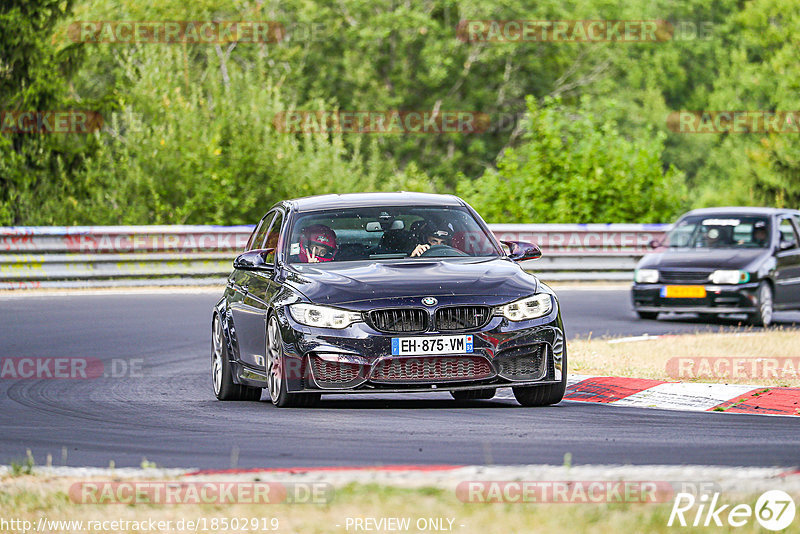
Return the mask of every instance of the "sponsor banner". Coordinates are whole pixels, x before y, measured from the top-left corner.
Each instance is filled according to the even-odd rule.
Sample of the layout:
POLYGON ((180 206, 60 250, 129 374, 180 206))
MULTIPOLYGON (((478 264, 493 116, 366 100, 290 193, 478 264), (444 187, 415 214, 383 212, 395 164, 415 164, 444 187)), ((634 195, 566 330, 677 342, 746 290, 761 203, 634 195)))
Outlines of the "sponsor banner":
POLYGON ((121 44, 164 43, 214 44, 229 43, 277 43, 285 37, 286 31, 281 23, 274 21, 207 21, 77 21, 70 24, 67 33, 70 41, 84 43, 106 43, 121 44))

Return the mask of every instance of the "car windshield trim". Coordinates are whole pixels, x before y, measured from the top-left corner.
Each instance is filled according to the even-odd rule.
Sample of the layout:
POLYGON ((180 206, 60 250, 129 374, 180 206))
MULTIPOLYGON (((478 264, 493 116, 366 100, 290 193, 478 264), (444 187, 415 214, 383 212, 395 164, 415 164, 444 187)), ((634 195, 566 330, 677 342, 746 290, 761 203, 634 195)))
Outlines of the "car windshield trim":
POLYGON ((369 261, 416 261, 457 257, 476 258, 495 258, 504 256, 493 235, 479 218, 465 206, 439 205, 381 205, 369 207, 349 207, 337 209, 324 209, 294 213, 286 230, 282 251, 287 264, 369 261))
POLYGON ((770 246, 772 238, 772 231, 769 217, 755 214, 699 214, 686 217, 680 220, 676 224, 667 234, 665 241, 669 249, 674 249, 706 251, 720 249, 764 249, 770 246))

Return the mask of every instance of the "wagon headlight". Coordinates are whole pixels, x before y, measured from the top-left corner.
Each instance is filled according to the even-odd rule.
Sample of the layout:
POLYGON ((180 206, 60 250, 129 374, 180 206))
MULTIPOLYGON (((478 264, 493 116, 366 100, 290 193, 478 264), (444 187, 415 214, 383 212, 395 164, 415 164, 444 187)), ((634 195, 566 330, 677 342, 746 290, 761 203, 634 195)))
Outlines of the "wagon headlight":
POLYGON ((657 283, 659 279, 659 274, 658 270, 652 269, 636 269, 634 277, 634 281, 637 283, 657 283))
POLYGON ((739 284, 748 282, 750 278, 749 272, 738 270, 715 270, 710 277, 710 281, 714 284, 724 285, 725 284, 739 284))
POLYGON ((355 322, 361 321, 362 317, 360 313, 331 307, 301 303, 289 305, 289 309, 293 318, 299 323, 307 326, 327 328, 335 328, 339 329, 344 328, 355 322))
POLYGON ((545 293, 541 293, 533 296, 511 302, 505 305, 496 307, 494 311, 494 315, 501 315, 512 321, 519 321, 533 319, 547 315, 553 309, 552 300, 549 294, 545 293))

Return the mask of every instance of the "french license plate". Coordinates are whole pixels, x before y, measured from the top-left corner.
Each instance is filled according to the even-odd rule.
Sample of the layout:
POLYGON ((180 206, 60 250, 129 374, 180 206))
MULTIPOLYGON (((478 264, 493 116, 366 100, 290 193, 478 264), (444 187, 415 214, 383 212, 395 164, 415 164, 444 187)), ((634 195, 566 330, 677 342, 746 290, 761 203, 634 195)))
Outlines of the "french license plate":
POLYGON ((457 335, 455 336, 440 336, 392 338, 392 355, 432 355, 473 353, 473 335, 457 335))
POLYGON ((661 288, 660 295, 663 298, 706 298, 706 290, 704 286, 685 286, 669 285, 661 288))

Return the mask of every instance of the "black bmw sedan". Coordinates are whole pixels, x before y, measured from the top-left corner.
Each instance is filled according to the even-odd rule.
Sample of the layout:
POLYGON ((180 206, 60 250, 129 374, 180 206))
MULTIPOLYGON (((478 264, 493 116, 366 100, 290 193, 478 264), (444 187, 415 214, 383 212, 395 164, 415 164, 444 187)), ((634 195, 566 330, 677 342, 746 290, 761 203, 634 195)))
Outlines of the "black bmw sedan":
POLYGON ((324 394, 447 391, 457 400, 491 399, 501 387, 511 387, 518 402, 528 407, 558 403, 565 393, 567 364, 565 337, 558 301, 553 291, 517 263, 542 256, 536 245, 506 241, 504 249, 472 207, 457 197, 416 193, 371 193, 309 197, 277 203, 260 221, 249 240, 246 251, 236 258, 223 296, 214 308, 212 322, 212 383, 219 400, 259 400, 265 387, 274 406, 311 406, 324 394))
POLYGON ((732 207, 694 210, 681 217, 670 230, 660 251, 646 255, 637 264, 632 291, 633 305, 640 318, 655 319, 660 312, 687 312, 707 316, 722 314, 747 314, 752 325, 767 326, 772 322, 774 310, 800 309, 800 211, 788 209, 732 207))

